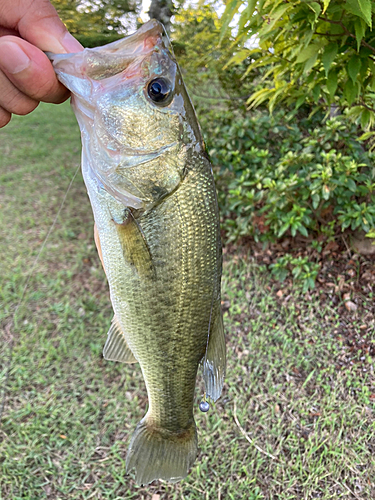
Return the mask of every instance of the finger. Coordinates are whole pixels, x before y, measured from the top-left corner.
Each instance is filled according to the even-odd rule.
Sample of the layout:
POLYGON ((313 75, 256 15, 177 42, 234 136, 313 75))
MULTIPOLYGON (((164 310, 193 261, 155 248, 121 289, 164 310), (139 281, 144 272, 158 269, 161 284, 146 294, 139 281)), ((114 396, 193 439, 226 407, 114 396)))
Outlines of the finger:
POLYGON ((11 113, 0 107, 0 128, 1 128, 8 124, 11 119, 11 113))
POLYGON ((25 95, 10 82, 4 73, 0 71, 0 107, 9 113, 14 113, 20 115, 24 115, 29 113, 34 110, 38 106, 38 102, 25 95))
POLYGON ((55 9, 48 0, 14 0, 9 2, 4 1, 0 2, 0 18, 4 27, 13 29, 19 32, 20 36, 43 51, 49 51, 57 53, 62 52, 77 52, 83 49, 77 40, 69 33, 59 17, 55 9))
POLYGON ((11 35, 18 36, 18 32, 15 30, 9 28, 5 28, 2 26, 0 26, 0 37, 3 36, 7 35, 11 35))
POLYGON ((15 37, 5 36, 0 38, 0 69, 5 73, 9 80, 21 92, 34 100, 47 102, 60 103, 69 97, 69 91, 62 85, 58 81, 52 66, 45 54, 35 47, 22 39, 15 37))

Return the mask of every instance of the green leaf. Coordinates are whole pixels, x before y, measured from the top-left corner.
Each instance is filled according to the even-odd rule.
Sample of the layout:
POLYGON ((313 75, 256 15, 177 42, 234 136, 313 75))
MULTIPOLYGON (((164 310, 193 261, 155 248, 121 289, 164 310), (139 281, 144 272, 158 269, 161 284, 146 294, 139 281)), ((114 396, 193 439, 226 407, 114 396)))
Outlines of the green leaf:
POLYGON ((357 85, 353 83, 352 79, 348 79, 344 87, 344 93, 345 97, 348 102, 349 106, 353 103, 357 96, 357 89, 358 91, 357 85))
POLYGON ((268 25, 266 24, 262 30, 260 34, 260 36, 272 30, 274 26, 280 18, 284 15, 286 11, 291 9, 293 6, 288 3, 284 4, 283 4, 277 8, 272 12, 270 14, 269 18, 270 20, 268 25))
POLYGON ((246 8, 245 8, 241 14, 239 22, 239 31, 241 32, 243 29, 245 25, 250 19, 254 13, 257 2, 257 0, 248 0, 246 8))
POLYGON ((231 21, 241 5, 242 5, 242 1, 240 0, 232 0, 227 3, 227 4, 224 12, 221 18, 221 20, 222 26, 219 41, 219 45, 220 44, 225 35, 226 32, 231 21))
POLYGON ((361 125, 362 129, 365 129, 369 122, 371 117, 371 111, 365 108, 362 113, 361 118, 361 125))
POLYGON ((366 22, 371 29, 372 26, 372 13, 371 0, 358 0, 358 4, 366 22))
POLYGON ((320 4, 316 2, 312 2, 307 4, 310 9, 312 9, 314 11, 315 15, 315 20, 317 19, 320 14, 322 10, 320 4))
POLYGON ((258 48, 257 50, 255 50, 243 49, 238 52, 224 65, 223 69, 226 69, 229 65, 234 64, 239 64, 245 60, 248 57, 255 52, 259 52, 258 48))
POLYGON ((354 84, 356 80, 361 67, 361 61, 360 57, 356 54, 354 54, 349 61, 347 68, 348 73, 354 84))
POLYGON ((290 225, 290 224, 291 223, 287 222, 283 224, 280 229, 277 236, 279 238, 289 229, 290 225))
POLYGON ((370 28, 372 27, 371 8, 371 0, 346 0, 346 6, 348 11, 359 17, 363 19, 370 28))
POLYGON ((313 208, 315 211, 318 207, 320 202, 320 197, 318 193, 316 193, 312 195, 312 202, 313 208))
POLYGON ((365 34, 366 30, 366 24, 364 20, 358 17, 355 21, 354 25, 356 38, 357 44, 357 51, 359 51, 361 44, 361 42, 365 34))
POLYGON ((288 85, 283 85, 275 91, 270 99, 268 104, 270 113, 272 114, 273 112, 274 107, 276 103, 277 99, 279 95, 284 93, 285 95, 285 90, 287 86, 288 85))
POLYGON ((365 141, 369 139, 370 138, 375 136, 375 132, 368 131, 370 132, 366 132, 359 137, 358 140, 359 141, 365 141))
POLYGON ((335 70, 331 70, 328 75, 327 79, 327 83, 326 83, 328 91, 332 99, 334 96, 337 88, 338 82, 337 72, 335 70))
POLYGON ((348 178, 347 181, 347 185, 350 191, 355 192, 356 192, 357 188, 356 184, 352 178, 348 178))
POLYGON ((329 44, 325 47, 322 57, 322 62, 327 76, 332 63, 334 60, 338 52, 338 44, 334 42, 329 44))
POLYGON ((301 63, 306 61, 311 58, 317 54, 320 48, 320 46, 315 44, 311 44, 300 52, 296 60, 296 63, 301 63))
POLYGON ((327 185, 323 185, 322 190, 322 196, 324 200, 328 200, 330 196, 330 190, 328 186, 327 185))
POLYGON ((350 108, 347 114, 353 119, 357 119, 361 114, 363 109, 362 106, 356 106, 354 107, 350 108))
POLYGON ((313 67, 314 66, 318 56, 317 52, 315 55, 313 55, 310 59, 309 58, 305 64, 304 69, 304 73, 308 73, 313 67))
POLYGON ((248 100, 247 101, 248 106, 249 104, 249 108, 252 108, 257 106, 268 99, 273 95, 274 91, 274 89, 264 88, 252 94, 248 100))
POLYGON ((306 97, 307 96, 303 95, 299 97, 296 102, 295 109, 298 109, 305 101, 306 97))
POLYGON ((323 0, 323 6, 324 6, 323 10, 323 14, 325 13, 329 5, 331 0, 323 0))
POLYGON ((316 84, 312 91, 313 98, 315 103, 317 103, 319 99, 321 89, 321 85, 320 84, 316 84))

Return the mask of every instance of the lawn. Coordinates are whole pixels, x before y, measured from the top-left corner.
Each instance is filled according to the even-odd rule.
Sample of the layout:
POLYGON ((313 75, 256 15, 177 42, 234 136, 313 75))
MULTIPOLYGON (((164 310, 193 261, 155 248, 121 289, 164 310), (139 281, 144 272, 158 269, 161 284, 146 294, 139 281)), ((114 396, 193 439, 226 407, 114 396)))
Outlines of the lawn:
MULTIPOLYGON (((69 105, 42 105, 28 117, 13 117, 10 125, 0 131, 0 244, 1 401, 4 405, 0 426, 0 499, 142 499, 155 500, 250 499, 375 499, 375 391, 374 360, 366 350, 355 352, 352 358, 340 334, 342 319, 334 299, 321 301, 316 295, 303 294, 298 288, 289 290, 287 296, 278 293, 264 268, 254 263, 249 251, 224 252, 223 303, 228 355, 227 377, 223 396, 206 415, 198 411, 198 404, 204 390, 202 380, 198 376, 196 416, 199 437, 200 453, 188 477, 174 486, 160 481, 143 488, 135 485, 132 477, 125 474, 126 451, 132 431, 145 412, 148 402, 139 365, 124 365, 103 360, 101 353, 112 316, 107 284, 94 246, 92 213, 79 169, 80 153, 79 131, 69 105)), ((351 328, 359 332, 365 319, 358 313, 352 314, 351 328)), ((361 312, 373 307, 373 299, 365 298, 361 312)), ((372 328, 372 348, 374 344, 374 325, 365 325, 372 328)))

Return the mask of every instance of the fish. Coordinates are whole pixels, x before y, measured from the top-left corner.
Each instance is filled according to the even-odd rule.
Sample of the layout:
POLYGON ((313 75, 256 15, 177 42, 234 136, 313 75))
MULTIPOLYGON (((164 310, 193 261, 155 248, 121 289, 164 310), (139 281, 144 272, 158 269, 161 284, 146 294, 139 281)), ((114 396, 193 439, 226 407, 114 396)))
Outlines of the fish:
POLYGON ((80 127, 82 143, 82 171, 95 221, 95 242, 107 277, 114 314, 103 352, 104 359, 126 363, 139 363, 148 393, 148 410, 131 437, 126 459, 127 473, 135 468, 135 481, 143 486, 157 479, 175 482, 186 477, 198 454, 197 430, 194 415, 195 388, 198 369, 202 364, 206 396, 214 401, 220 397, 224 381, 226 360, 224 328, 221 306, 222 251, 218 205, 212 170, 195 112, 183 82, 182 75, 163 25, 152 19, 134 33, 107 45, 72 54, 48 54, 58 78, 72 92, 71 103, 80 127))

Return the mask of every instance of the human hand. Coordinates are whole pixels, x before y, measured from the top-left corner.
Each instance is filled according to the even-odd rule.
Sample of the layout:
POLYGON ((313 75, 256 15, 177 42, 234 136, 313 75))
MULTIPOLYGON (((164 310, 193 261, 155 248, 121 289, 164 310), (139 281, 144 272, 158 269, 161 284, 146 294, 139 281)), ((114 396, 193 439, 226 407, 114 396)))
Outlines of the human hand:
POLYGON ((4 126, 10 121, 12 113, 20 115, 28 114, 36 108, 40 101, 57 103, 61 103, 69 97, 69 91, 59 83, 51 64, 43 51, 58 53, 77 52, 83 49, 80 43, 69 33, 59 17, 55 9, 48 0, 0 0, 0 128, 4 126))

